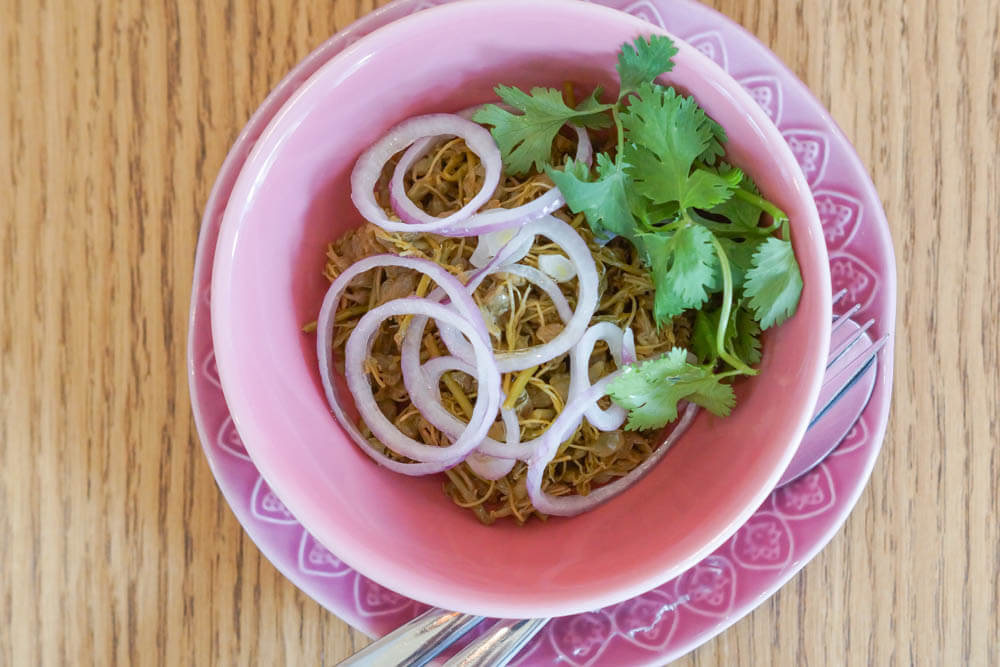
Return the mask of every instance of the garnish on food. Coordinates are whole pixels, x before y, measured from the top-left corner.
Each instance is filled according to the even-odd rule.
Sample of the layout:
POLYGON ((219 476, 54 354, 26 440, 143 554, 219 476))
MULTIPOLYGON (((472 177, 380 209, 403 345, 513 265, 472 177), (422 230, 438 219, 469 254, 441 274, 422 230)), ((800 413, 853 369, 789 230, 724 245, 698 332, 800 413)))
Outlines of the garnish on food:
MULTIPOLYGON (((700 108, 695 100, 654 81, 672 69, 676 47, 669 38, 656 35, 622 47, 617 68, 621 84, 617 101, 600 104, 600 87, 575 108, 542 103, 560 95, 555 89, 534 88, 530 94, 502 85, 495 90, 504 102, 523 112, 517 115, 494 105, 487 106, 472 118, 491 125, 508 170, 518 173, 529 163, 541 166, 562 192, 571 211, 584 214, 595 235, 602 238, 623 236, 635 246, 650 271, 655 288, 654 317, 659 326, 685 311, 697 310, 698 335, 692 346, 703 374, 717 383, 737 375, 753 375, 760 356, 759 331, 781 324, 795 312, 802 289, 801 275, 791 245, 787 215, 762 197, 749 176, 723 160, 726 132, 700 108), (595 169, 568 158, 563 165, 552 165, 549 127, 561 119, 565 122, 586 122, 588 127, 614 127, 618 136, 612 150, 597 154, 595 169), (541 131, 542 108, 548 125, 541 131)), ((666 396, 695 401, 699 385, 689 382, 688 375, 663 372, 656 375, 626 372, 611 385, 611 398, 630 410, 629 428, 656 428, 676 419, 676 410, 660 409, 655 420, 644 406, 666 396), (636 403, 642 393, 648 401, 636 403)), ((699 404, 717 415, 728 415, 732 403, 707 401, 699 404)), ((672 367, 664 358, 656 362, 660 368, 672 367)))
POLYGON ((748 175, 724 161, 726 134, 693 100, 655 81, 672 68, 677 51, 670 39, 656 36, 622 46, 617 69, 621 86, 613 102, 597 87, 581 99, 554 89, 496 87, 503 106, 491 104, 456 114, 431 114, 403 121, 361 156, 352 175, 352 199, 368 223, 330 244, 326 273, 332 283, 315 326, 323 387, 337 419, 357 445, 383 466, 410 476, 444 472, 444 493, 488 524, 506 516, 523 523, 533 516, 572 515, 604 502, 640 479, 686 430, 699 406, 725 416, 735 407, 734 378, 753 374, 762 354, 760 333, 795 313, 802 285, 784 213, 764 199, 748 175), (677 422, 664 442, 662 427, 677 422), (343 372, 347 392, 334 376, 343 372))

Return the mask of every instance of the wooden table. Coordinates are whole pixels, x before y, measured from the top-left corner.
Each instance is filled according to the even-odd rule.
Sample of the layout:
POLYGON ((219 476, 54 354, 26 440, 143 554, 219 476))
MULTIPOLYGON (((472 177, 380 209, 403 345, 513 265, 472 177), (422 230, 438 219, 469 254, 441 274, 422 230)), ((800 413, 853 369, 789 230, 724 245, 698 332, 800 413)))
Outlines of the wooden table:
MULTIPOLYGON (((267 93, 295 63, 331 34, 373 8, 371 0, 183 2, 3 1, 0 6, 0 256, 2 260, 0 338, 0 664, 330 664, 366 644, 366 639, 297 590, 260 555, 224 503, 203 456, 192 421, 185 370, 188 301, 200 215, 217 170, 236 134, 267 93)), ((1000 476, 1000 158, 1000 19, 996 0, 709 0, 764 41, 814 90, 856 145, 884 200, 896 244, 900 283, 895 399, 889 434, 869 487, 838 537, 778 594, 722 635, 677 663, 685 665, 988 665, 1000 657, 1000 544, 997 483, 1000 476)))

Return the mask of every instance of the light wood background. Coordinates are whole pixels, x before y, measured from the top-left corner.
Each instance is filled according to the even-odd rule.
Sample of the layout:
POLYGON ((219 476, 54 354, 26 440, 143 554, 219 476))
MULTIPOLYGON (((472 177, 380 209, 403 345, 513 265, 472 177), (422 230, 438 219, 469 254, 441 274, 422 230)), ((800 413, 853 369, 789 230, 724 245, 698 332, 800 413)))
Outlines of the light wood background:
MULTIPOLYGON (((70 1, 0 0, 0 573, 0 665, 164 664, 169 665, 332 664, 367 641, 293 587, 257 552, 223 501, 203 457, 193 425, 185 375, 186 318, 200 213, 229 144, 266 94, 296 62, 334 32, 373 8, 371 0, 70 1)), ((855 143, 884 200, 898 252, 900 287, 895 398, 888 438, 868 489, 841 533, 806 569, 759 609, 677 665, 989 665, 1000 661, 1000 537, 998 533, 1000 284, 1000 19, 996 0, 707 0, 756 34, 814 90, 855 143)))

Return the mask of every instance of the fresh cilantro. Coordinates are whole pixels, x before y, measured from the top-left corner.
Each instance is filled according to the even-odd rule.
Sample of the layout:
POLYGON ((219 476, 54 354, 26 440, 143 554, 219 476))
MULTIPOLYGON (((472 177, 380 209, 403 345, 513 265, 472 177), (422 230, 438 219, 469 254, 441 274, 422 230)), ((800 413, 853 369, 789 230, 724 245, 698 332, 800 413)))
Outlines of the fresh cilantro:
MULTIPOLYGON (((731 272, 732 281, 738 292, 742 293, 742 287, 745 281, 746 272, 753 266, 752 261, 753 255, 764 240, 757 238, 736 239, 716 236, 728 259, 731 272)), ((717 273, 709 291, 713 293, 722 292, 724 288, 721 273, 717 273)))
POLYGON ((695 316, 691 334, 690 343, 692 352, 702 364, 714 364, 718 359, 716 339, 719 319, 721 314, 720 307, 711 310, 703 309, 698 311, 695 316))
POLYGON ((594 232, 599 235, 606 232, 631 238, 635 230, 635 221, 632 215, 628 194, 631 184, 629 178, 623 169, 606 155, 602 153, 597 156, 597 180, 589 181, 590 169, 587 165, 568 159, 565 168, 561 171, 546 166, 546 172, 563 194, 570 209, 575 213, 583 212, 594 232))
POLYGON ((755 320, 752 312, 745 308, 738 308, 734 312, 730 331, 726 345, 730 348, 735 355, 749 365, 755 365, 760 362, 762 345, 760 340, 761 328, 760 324, 755 320))
POLYGON ((724 128, 713 120, 709 118, 709 124, 712 131, 712 137, 704 152, 699 156, 699 160, 709 165, 714 165, 725 154, 725 150, 724 146, 728 139, 724 128))
POLYGON ((633 44, 624 44, 619 55, 617 69, 620 80, 620 99, 632 92, 636 92, 642 84, 651 82, 661 75, 673 69, 673 58, 678 52, 672 40, 664 36, 654 35, 647 40, 638 37, 633 44))
MULTIPOLYGON (((737 233, 744 234, 752 233, 758 229, 761 221, 762 209, 738 196, 735 196, 710 208, 708 212, 726 220, 728 225, 737 233)), ((741 180, 736 186, 751 194, 759 196, 757 188, 750 177, 741 171, 741 180)), ((720 170, 726 170, 731 168, 726 162, 719 165, 720 170)))
POLYGON ((742 172, 736 168, 720 174, 706 169, 700 169, 693 172, 688 178, 684 195, 680 201, 680 207, 684 209, 704 209, 719 205, 731 199, 737 186, 742 178, 742 172))
POLYGON ((543 170, 557 185, 573 213, 583 213, 597 238, 625 237, 633 243, 649 269, 654 285, 654 320, 661 327, 681 313, 694 313, 691 348, 701 365, 687 363, 687 351, 678 347, 659 359, 626 366, 611 387, 611 399, 629 410, 628 429, 656 429, 677 417, 677 402, 686 398, 718 414, 728 414, 735 401, 729 378, 754 374, 761 357, 760 331, 785 321, 796 309, 803 285, 789 239, 787 215, 762 196, 750 176, 725 161, 726 131, 691 98, 654 81, 673 69, 674 43, 668 37, 656 36, 624 44, 618 57, 619 91, 615 104, 602 104, 600 88, 573 108, 554 89, 534 88, 529 93, 501 85, 495 91, 514 112, 489 104, 472 118, 491 127, 509 174, 543 170), (570 159, 562 167, 550 164, 554 136, 568 123, 595 129, 614 126, 618 136, 614 150, 597 154, 594 168, 570 159), (781 227, 782 238, 772 236, 781 227))
POLYGON ((688 363, 686 350, 676 347, 659 358, 628 366, 622 372, 609 386, 609 394, 614 401, 630 411, 626 428, 630 430, 645 430, 658 428, 678 418, 678 401, 687 400, 697 404, 720 416, 728 416, 735 404, 735 396, 732 386, 721 382, 720 378, 708 367, 688 363))
MULTIPOLYGON (((761 358, 760 326, 756 321, 751 311, 743 307, 733 309, 724 337, 724 349, 750 365, 758 364, 761 358)), ((703 308, 696 313, 691 336, 692 351, 702 364, 714 364, 719 358, 717 351, 717 333, 722 309, 720 304, 712 308, 703 308)))
POLYGON ((763 242, 753 256, 751 269, 747 272, 744 287, 745 294, 750 297, 749 305, 764 330, 782 323, 796 311, 803 285, 798 265, 791 244, 788 240, 772 237, 763 242))
POLYGON ((629 172, 635 182, 637 191, 655 203, 677 202, 681 209, 709 209, 729 200, 743 179, 743 172, 731 167, 716 170, 708 168, 691 169, 707 154, 721 150, 717 133, 722 129, 703 112, 693 98, 680 96, 674 89, 648 83, 642 85, 629 106, 621 115, 621 122, 626 136, 625 159, 630 165, 629 172))
POLYGON ((492 133, 502 153, 507 171, 513 174, 525 174, 533 167, 542 172, 550 160, 552 144, 558 131, 569 122, 592 129, 608 127, 611 123, 606 112, 610 106, 598 102, 602 91, 598 88, 574 109, 565 104, 560 90, 537 87, 526 93, 517 88, 500 85, 494 90, 504 102, 521 113, 515 114, 495 104, 487 105, 474 114, 473 119, 479 123, 493 126, 492 133))
POLYGON ((680 201, 685 184, 695 161, 711 142, 711 129, 706 122, 707 118, 692 98, 682 97, 674 89, 652 84, 643 84, 624 112, 619 115, 627 140, 623 147, 639 192, 656 202, 680 201))
POLYGON ((651 267, 656 291, 654 298, 654 314, 656 322, 665 322, 688 309, 700 307, 708 297, 707 289, 713 282, 718 262, 709 231, 699 225, 687 225, 670 236, 662 234, 644 234, 639 237, 651 267))

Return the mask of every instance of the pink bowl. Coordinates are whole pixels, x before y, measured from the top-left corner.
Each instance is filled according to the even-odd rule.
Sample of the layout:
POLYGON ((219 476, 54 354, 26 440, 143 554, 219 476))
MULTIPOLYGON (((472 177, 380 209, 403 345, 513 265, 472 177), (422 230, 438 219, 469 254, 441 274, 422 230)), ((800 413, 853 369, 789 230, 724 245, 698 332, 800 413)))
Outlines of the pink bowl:
POLYGON ((661 30, 621 12, 573 0, 471 0, 421 12, 370 34, 325 65, 285 104, 258 142, 240 174, 223 219, 213 270, 212 323, 218 367, 225 395, 244 444, 269 485, 314 536, 351 567, 384 586, 422 602, 487 616, 526 617, 577 613, 625 600, 669 580, 707 555, 738 528, 770 492, 800 442, 819 391, 830 334, 830 276, 820 223, 806 182, 777 129, 740 86, 695 49, 675 38, 680 49, 668 81, 690 92, 728 130, 730 159, 753 174, 764 194, 789 213, 805 286, 797 315, 767 336, 760 375, 739 388, 739 406, 728 419, 703 415, 653 472, 623 495, 584 516, 528 524, 483 526, 442 495, 440 478, 406 478, 379 467, 349 441, 331 415, 319 379, 313 336, 301 334, 301 324, 314 320, 327 285, 321 274, 326 243, 362 221, 349 199, 349 174, 359 154, 394 124, 415 114, 454 110, 493 99, 494 84, 561 86, 565 78, 615 88, 615 55, 623 42, 661 30))

